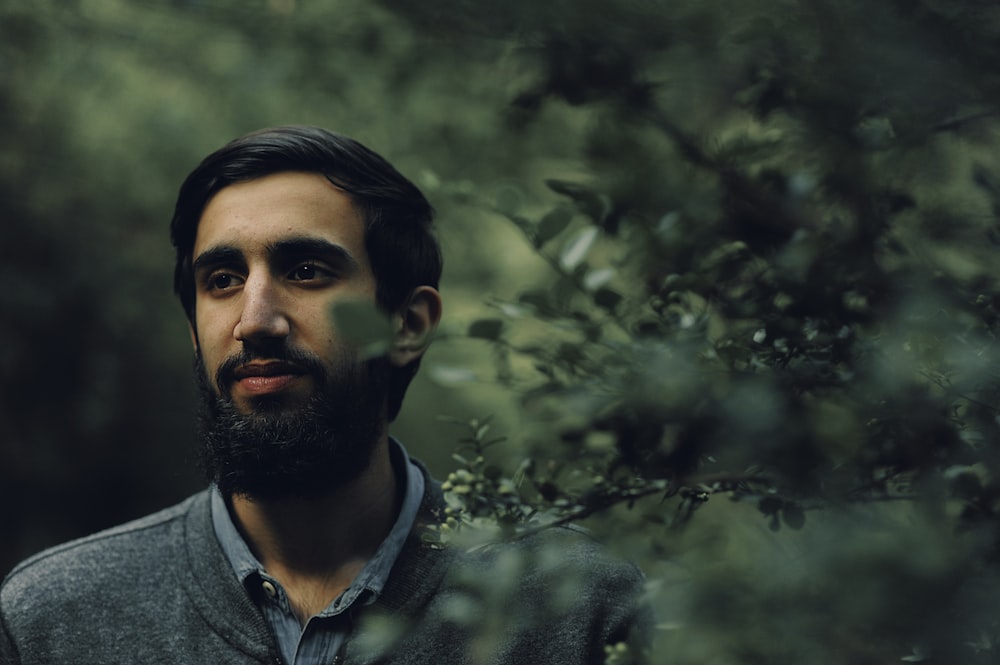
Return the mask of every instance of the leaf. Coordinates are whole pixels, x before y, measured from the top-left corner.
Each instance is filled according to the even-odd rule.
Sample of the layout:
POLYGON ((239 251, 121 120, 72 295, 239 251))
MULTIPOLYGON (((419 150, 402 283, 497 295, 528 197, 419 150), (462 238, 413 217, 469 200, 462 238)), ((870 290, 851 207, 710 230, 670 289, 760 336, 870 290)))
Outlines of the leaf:
POLYGON ((551 305, 549 296, 547 292, 542 290, 529 290, 521 293, 518 297, 519 302, 532 307, 539 313, 551 311, 551 305))
POLYGON ((763 515, 774 515, 783 507, 784 501, 778 497, 765 496, 760 499, 758 503, 758 508, 763 515))
POLYGON ((475 372, 469 368, 435 365, 428 369, 430 379, 440 385, 449 386, 477 381, 477 376, 475 372))
POLYGON ((786 503, 781 512, 784 523, 789 527, 793 529, 798 530, 804 527, 806 520, 805 514, 803 510, 798 504, 792 503, 786 503))
POLYGON ((778 532, 780 529, 780 521, 777 514, 773 514, 770 519, 768 528, 773 532, 778 532))
POLYGON ((503 213, 509 216, 515 215, 521 206, 523 197, 519 189, 511 185, 508 185, 501 188, 496 195, 496 208, 503 213))
POLYGON ((334 304, 330 311, 337 331, 349 343, 361 347, 361 357, 370 358, 384 354, 391 346, 394 337, 392 328, 388 318, 373 302, 362 300, 344 300, 334 304))
POLYGON ((496 306, 508 319, 519 319, 531 315, 530 309, 519 304, 509 303, 501 303, 496 306))
POLYGON ((889 148, 896 136, 891 120, 883 116, 876 116, 863 119, 854 127, 854 135, 864 147, 875 150, 889 148))
POLYGON ((612 268, 606 267, 590 271, 583 277, 583 286, 589 291, 594 291, 604 286, 614 278, 616 271, 612 268))
POLYGON ((560 490, 557 485, 550 481, 546 480, 539 484, 536 489, 543 498, 547 501, 554 501, 560 495, 560 490))
POLYGON ((560 254, 559 261, 561 267, 567 271, 571 271, 581 264, 597 239, 599 231, 598 227, 590 226, 580 231, 571 238, 566 244, 560 254))
POLYGON ((595 304, 604 309, 613 312, 623 299, 622 295, 615 291, 607 288, 599 288, 593 295, 593 299, 595 304))
POLYGON ((549 188, 558 193, 567 196, 573 200, 581 211, 600 225, 610 215, 613 209, 613 201, 606 195, 598 192, 584 185, 576 183, 554 179, 549 179, 544 182, 549 188))
POLYGON ((557 357, 561 361, 572 365, 578 363, 584 359, 585 355, 577 344, 564 342, 559 345, 557 352, 557 357))
POLYGON ((497 481, 501 478, 503 474, 503 470, 499 467, 495 465, 489 465, 484 468, 483 472, 483 476, 488 479, 493 481, 497 481))
POLYGON ((671 245, 682 240, 683 236, 683 230, 680 223, 681 219, 680 213, 676 211, 671 211, 663 216, 658 222, 654 232, 655 236, 665 245, 671 245))
POLYGON ((908 655, 900 658, 901 661, 906 662, 923 662, 929 659, 929 656, 923 648, 919 647, 913 647, 911 653, 908 655))
POLYGON ((500 319, 491 318, 489 319, 480 319, 475 321, 470 324, 468 332, 468 336, 472 338, 495 340, 499 338, 503 328, 503 321, 500 319))
POLYGON ((569 224, 572 219, 573 214, 571 210, 564 206, 560 206, 553 209, 542 218, 538 224, 535 235, 534 240, 536 247, 540 247, 563 231, 569 224))

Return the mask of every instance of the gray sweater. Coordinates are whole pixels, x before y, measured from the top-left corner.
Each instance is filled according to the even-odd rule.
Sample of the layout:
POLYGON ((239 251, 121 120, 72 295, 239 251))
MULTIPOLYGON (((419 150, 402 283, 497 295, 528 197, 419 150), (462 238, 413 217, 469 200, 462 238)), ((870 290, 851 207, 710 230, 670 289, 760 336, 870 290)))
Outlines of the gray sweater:
MULTIPOLYGON (((154 515, 42 552, 16 567, 0 587, 0 660, 3 665, 78 663, 280 663, 278 648, 263 617, 234 574, 214 537, 207 491, 154 515)), ((603 663, 605 645, 625 639, 638 622, 636 604, 644 579, 634 566, 605 559, 590 538, 565 529, 554 529, 540 537, 468 551, 429 544, 421 537, 428 524, 437 520, 442 501, 437 483, 428 482, 418 519, 380 597, 356 616, 342 663, 429 664, 472 663, 603 663)))

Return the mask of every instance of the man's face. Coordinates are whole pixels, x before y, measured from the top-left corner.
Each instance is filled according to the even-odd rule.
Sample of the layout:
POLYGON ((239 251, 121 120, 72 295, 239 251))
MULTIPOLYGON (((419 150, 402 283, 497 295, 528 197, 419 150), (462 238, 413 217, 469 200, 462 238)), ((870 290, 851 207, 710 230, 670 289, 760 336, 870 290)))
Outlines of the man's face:
POLYGON ((195 309, 194 335, 199 357, 199 383, 204 388, 203 437, 208 469, 224 491, 274 498, 290 495, 312 496, 361 472, 383 427, 384 392, 380 363, 359 364, 354 349, 336 335, 331 316, 333 302, 349 298, 375 300, 375 280, 365 251, 363 222, 348 196, 319 174, 280 173, 229 186, 216 193, 202 212, 194 245, 195 309))
POLYGON ((330 313, 333 302, 349 297, 374 301, 375 281, 364 246, 364 224, 348 196, 321 175, 294 172, 277 174, 228 186, 215 195, 202 212, 194 245, 195 311, 197 343, 214 388, 244 413, 253 412, 255 401, 279 401, 289 405, 303 402, 316 390, 315 379, 298 366, 261 357, 233 366, 225 366, 227 358, 237 358, 242 351, 265 351, 280 344, 315 356, 329 365, 350 351, 334 332, 330 313), (221 366, 224 376, 215 376, 221 366))

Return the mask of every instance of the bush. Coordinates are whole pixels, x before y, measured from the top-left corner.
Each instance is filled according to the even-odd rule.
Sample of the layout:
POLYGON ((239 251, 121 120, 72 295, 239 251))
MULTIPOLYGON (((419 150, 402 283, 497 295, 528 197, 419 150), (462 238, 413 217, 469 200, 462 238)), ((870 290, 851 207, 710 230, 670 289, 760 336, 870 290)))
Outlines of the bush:
POLYGON ((512 447, 524 455, 496 452, 487 420, 475 420, 447 485, 453 519, 449 530, 491 525, 487 533, 509 537, 580 519, 651 572, 650 598, 665 619, 649 658, 656 662, 994 662, 998 627, 988 599, 996 587, 998 484, 997 246, 1000 241, 996 147, 997 78, 982 68, 996 57, 1000 10, 978 3, 827 3, 627 3, 573 14, 559 3, 544 20, 519 17, 535 78, 513 97, 507 120, 520 133, 557 118, 579 131, 587 169, 572 176, 553 172, 544 195, 530 181, 474 202, 477 210, 507 218, 551 270, 535 286, 491 303, 497 314, 471 322, 466 334, 493 347, 498 381, 520 395, 521 409, 512 447))

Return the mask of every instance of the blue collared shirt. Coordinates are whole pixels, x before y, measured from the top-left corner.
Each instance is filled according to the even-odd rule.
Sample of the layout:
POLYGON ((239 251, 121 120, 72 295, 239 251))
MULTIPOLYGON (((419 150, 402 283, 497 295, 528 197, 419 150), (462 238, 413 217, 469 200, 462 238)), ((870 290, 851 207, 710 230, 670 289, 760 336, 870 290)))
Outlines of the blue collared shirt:
POLYGON ((378 597, 414 523, 424 491, 424 475, 410 459, 402 445, 394 439, 390 439, 390 449, 403 497, 400 512, 389 534, 348 588, 319 613, 311 617, 303 628, 292 611, 286 592, 278 581, 269 575, 253 554, 235 526, 219 488, 212 488, 211 511, 216 536, 237 577, 261 610, 273 630, 284 662, 290 665, 307 665, 333 662, 351 629, 351 615, 353 610, 371 603, 378 597))

